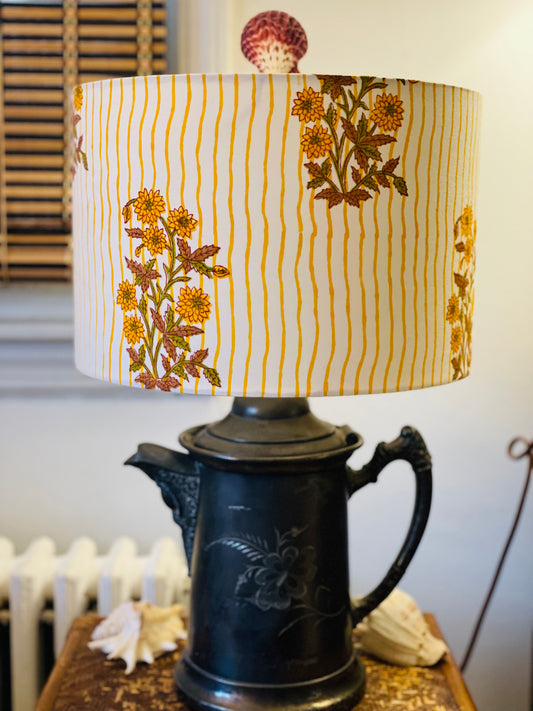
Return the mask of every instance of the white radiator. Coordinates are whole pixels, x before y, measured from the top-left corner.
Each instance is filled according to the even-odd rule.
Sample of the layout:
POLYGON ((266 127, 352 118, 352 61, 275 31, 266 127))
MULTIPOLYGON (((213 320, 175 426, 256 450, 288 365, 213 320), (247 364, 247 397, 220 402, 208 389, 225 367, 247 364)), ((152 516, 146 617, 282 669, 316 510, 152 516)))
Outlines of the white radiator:
POLYGON ((66 554, 57 556, 55 543, 47 536, 34 541, 23 554, 17 555, 10 539, 0 537, 0 624, 9 624, 9 648, 11 684, 11 700, 3 698, 5 689, 0 689, 0 708, 15 711, 34 711, 42 683, 43 645, 41 630, 43 622, 51 621, 53 625, 53 645, 56 658, 61 650, 70 626, 75 617, 94 607, 100 615, 106 615, 120 603, 132 599, 142 599, 163 607, 178 602, 188 605, 190 585, 184 552, 173 539, 167 538, 157 541, 148 556, 139 555, 134 541, 125 537, 116 540, 106 555, 98 555, 96 545, 90 538, 79 538, 73 542, 66 554))

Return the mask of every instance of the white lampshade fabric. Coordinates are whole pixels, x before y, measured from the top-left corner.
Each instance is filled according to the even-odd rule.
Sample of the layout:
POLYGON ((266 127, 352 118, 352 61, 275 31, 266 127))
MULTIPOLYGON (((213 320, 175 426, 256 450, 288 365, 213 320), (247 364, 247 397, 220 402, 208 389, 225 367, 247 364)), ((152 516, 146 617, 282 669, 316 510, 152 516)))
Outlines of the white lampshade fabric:
POLYGON ((457 87, 395 79, 293 74, 177 75, 126 78, 85 84, 75 89, 73 210, 76 365, 85 374, 124 385, 174 392, 255 396, 305 396, 389 392, 443 384, 467 375, 470 367, 476 222, 476 183, 481 99, 477 93, 457 87))

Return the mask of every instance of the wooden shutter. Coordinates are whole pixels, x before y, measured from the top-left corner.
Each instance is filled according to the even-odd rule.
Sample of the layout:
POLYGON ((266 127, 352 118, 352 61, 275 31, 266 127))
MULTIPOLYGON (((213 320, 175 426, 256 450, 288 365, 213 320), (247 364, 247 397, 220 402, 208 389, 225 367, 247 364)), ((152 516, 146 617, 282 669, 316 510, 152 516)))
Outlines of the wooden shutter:
POLYGON ((28 2, 1 0, 0 5, 0 280, 69 280, 71 274, 70 205, 71 158, 74 138, 72 123, 72 91, 77 84, 110 77, 163 73, 166 66, 166 33, 164 0, 35 0, 28 2))

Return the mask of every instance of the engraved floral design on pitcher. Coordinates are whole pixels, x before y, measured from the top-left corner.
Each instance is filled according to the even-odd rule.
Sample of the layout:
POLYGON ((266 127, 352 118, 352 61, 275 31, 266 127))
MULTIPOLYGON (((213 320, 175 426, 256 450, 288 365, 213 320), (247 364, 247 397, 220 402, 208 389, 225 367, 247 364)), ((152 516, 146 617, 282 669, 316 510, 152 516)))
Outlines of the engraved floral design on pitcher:
POLYGON ((296 616, 279 632, 280 636, 300 621, 311 616, 317 616, 317 620, 334 617, 344 612, 344 606, 332 612, 326 604, 329 597, 329 590, 323 586, 313 585, 317 571, 315 547, 311 546, 299 547, 296 540, 305 529, 294 527, 282 534, 275 530, 276 544, 272 549, 263 538, 250 534, 243 534, 218 538, 207 545, 206 550, 216 545, 225 545, 238 551, 250 561, 238 578, 235 587, 235 595, 242 598, 262 611, 281 610, 296 611, 296 616))

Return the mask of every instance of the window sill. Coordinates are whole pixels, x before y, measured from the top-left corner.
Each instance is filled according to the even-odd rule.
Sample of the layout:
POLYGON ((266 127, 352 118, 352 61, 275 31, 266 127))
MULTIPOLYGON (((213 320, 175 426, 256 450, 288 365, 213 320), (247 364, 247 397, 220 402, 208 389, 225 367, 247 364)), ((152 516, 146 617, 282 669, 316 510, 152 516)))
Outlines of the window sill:
POLYGON ((105 397, 136 398, 142 394, 138 388, 117 387, 112 384, 98 381, 83 375, 76 370, 74 363, 73 334, 73 303, 72 288, 70 284, 22 283, 0 287, 0 398, 19 397, 105 397))

